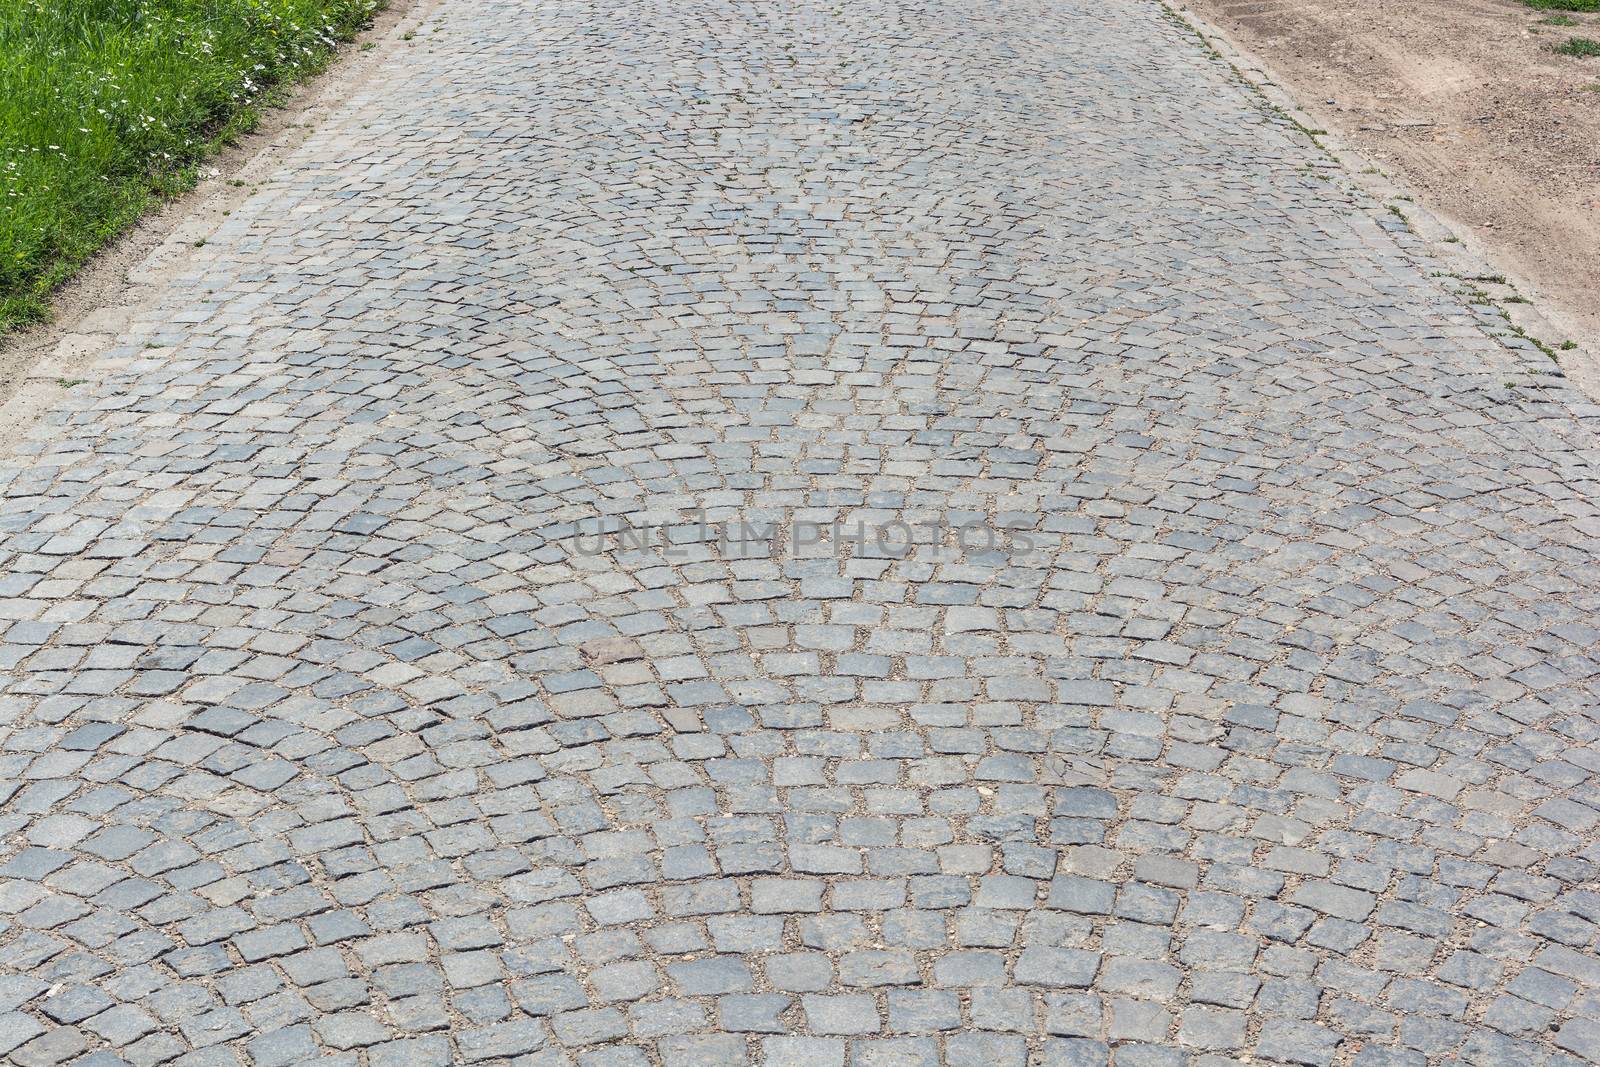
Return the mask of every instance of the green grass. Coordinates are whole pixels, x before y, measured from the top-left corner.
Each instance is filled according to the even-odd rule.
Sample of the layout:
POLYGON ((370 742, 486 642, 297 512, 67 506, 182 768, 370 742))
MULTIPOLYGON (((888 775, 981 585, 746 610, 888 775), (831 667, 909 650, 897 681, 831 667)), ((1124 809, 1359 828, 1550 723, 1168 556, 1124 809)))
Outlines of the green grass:
POLYGON ((1564 14, 1559 14, 1538 20, 1538 25, 1547 25, 1567 27, 1579 25, 1578 21, 1564 14))
POLYGON ((251 126, 272 87, 321 66, 336 41, 346 38, 371 17, 380 0, 0 0, 0 332, 47 315, 50 291, 157 199, 190 186, 196 164, 216 147, 251 126))
POLYGON ((1581 12, 1600 12, 1600 0, 1521 0, 1526 6, 1540 10, 1572 11, 1581 12))
POLYGON ((1600 57, 1600 42, 1587 38, 1574 36, 1570 38, 1563 44, 1552 49, 1559 54, 1584 58, 1600 57))

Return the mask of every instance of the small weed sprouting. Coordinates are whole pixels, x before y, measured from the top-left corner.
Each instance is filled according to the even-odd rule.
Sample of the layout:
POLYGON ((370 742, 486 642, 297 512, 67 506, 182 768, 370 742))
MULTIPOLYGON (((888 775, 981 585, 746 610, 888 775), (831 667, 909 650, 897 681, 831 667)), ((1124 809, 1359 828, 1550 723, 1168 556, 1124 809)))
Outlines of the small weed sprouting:
POLYGON ((1600 42, 1589 38, 1579 37, 1574 36, 1569 38, 1565 43, 1552 49, 1558 54, 1581 58, 1600 58, 1600 42))
POLYGON ((1557 14, 1540 20, 1536 24, 1541 25, 1568 27, 1579 25, 1578 21, 1564 14, 1557 14))
POLYGON ((1578 346, 1576 342, 1569 339, 1559 343, 1556 347, 1563 351, 1570 351, 1576 349, 1578 346))
POLYGON ((1553 362, 1557 360, 1554 348, 1530 334, 1522 327, 1512 322, 1509 313, 1502 308, 1497 308, 1498 314, 1504 321, 1508 330, 1514 335, 1527 342, 1553 362))

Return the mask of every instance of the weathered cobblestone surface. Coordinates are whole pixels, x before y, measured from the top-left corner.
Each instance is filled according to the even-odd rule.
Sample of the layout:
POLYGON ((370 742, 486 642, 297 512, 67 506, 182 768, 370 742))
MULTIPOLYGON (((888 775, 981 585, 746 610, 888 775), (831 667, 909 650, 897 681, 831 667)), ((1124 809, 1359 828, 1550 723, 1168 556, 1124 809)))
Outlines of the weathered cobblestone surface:
POLYGON ((13 1064, 567 1064, 1040 1065, 1578 1063, 1600 1056, 1599 852, 1600 454, 1583 402, 1437 278, 1395 219, 1330 182, 1315 151, 1151 3, 662 3, 643 7, 455 0, 383 83, 369 87, 195 256, 190 282, 126 338, 115 379, 78 397, 0 470, 0 922, 0 1057, 13 1064), (1019 530, 1030 543, 838 552, 833 539, 719 544, 694 510, 753 524, 974 522, 1019 530), (630 517, 671 527, 665 548, 574 536, 630 517))

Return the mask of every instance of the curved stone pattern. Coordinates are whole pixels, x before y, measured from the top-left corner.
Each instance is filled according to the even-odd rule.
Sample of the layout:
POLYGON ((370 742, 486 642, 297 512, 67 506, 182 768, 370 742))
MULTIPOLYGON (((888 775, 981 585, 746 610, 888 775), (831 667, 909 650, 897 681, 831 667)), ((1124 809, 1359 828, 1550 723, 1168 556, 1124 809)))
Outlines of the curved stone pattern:
POLYGON ((1 474, 0 1056, 18 1064, 583 1064, 1023 1065, 1582 1063, 1600 1051, 1599 850, 1600 513, 1593 414, 1537 354, 1436 276, 1396 219, 1346 189, 1315 149, 1148 0, 579 3, 458 0, 197 253, 187 283, 125 339, 113 379, 72 399, 1 474))

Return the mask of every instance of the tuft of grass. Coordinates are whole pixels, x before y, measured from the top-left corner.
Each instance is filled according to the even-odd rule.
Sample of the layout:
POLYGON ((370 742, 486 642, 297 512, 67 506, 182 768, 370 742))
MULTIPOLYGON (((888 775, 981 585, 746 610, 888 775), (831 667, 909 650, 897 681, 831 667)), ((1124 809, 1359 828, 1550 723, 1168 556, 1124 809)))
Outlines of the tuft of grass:
POLYGON ((46 316, 50 292, 153 202, 193 185, 196 163, 252 126, 274 87, 320 67, 338 41, 346 39, 371 18, 382 0, 0 0, 0 332, 46 316))
POLYGON ((1559 54, 1583 58, 1600 57, 1600 42, 1589 38, 1573 36, 1569 38, 1565 43, 1552 49, 1559 54))
POLYGON ((1545 25, 1567 27, 1579 25, 1578 21, 1564 14, 1559 14, 1538 20, 1538 25, 1545 25))
POLYGON ((1600 12, 1600 0, 1522 0, 1525 6, 1539 10, 1571 11, 1576 12, 1600 12))

